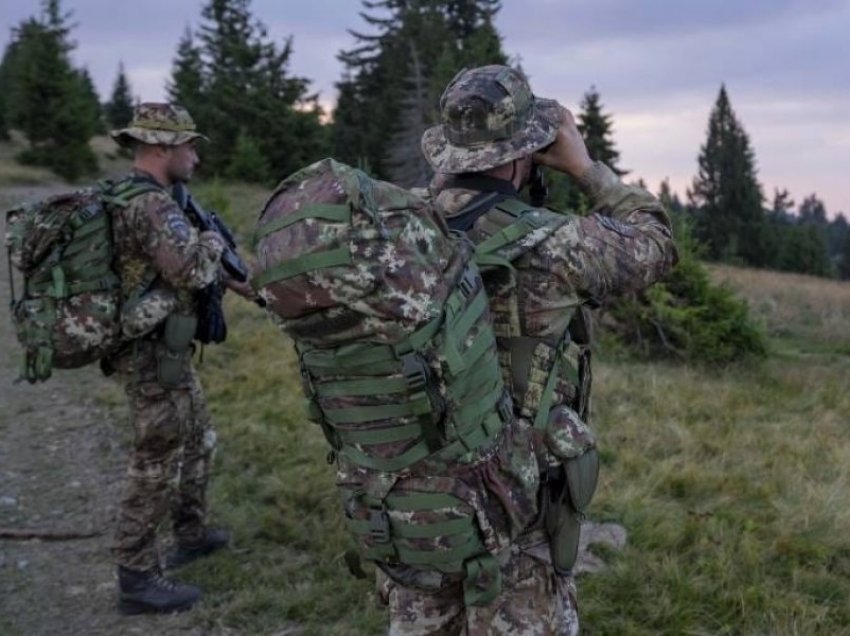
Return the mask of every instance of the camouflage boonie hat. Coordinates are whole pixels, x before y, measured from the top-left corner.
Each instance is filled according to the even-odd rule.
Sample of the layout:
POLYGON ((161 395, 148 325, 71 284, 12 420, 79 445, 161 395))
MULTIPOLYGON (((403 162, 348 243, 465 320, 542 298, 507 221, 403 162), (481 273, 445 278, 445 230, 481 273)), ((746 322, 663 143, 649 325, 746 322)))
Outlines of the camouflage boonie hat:
POLYGON ((176 146, 197 138, 208 140, 207 137, 196 131, 196 127, 194 122, 186 109, 176 104, 146 102, 135 106, 133 119, 127 128, 110 131, 110 135, 120 146, 128 146, 132 140, 148 144, 176 146))
POLYGON ((440 104, 442 123, 425 131, 422 138, 422 150, 427 160, 436 171, 451 174, 483 171, 522 157, 548 145, 554 141, 561 122, 561 110, 556 100, 535 98, 529 84, 519 71, 506 66, 491 65, 461 71, 446 88, 441 97, 440 104))

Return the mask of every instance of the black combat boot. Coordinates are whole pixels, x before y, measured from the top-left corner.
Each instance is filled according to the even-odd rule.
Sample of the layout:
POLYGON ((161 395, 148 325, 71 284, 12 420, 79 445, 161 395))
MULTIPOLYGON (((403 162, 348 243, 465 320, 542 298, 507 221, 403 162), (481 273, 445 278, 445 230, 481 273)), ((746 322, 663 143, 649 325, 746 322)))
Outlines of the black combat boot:
POLYGON ((201 598, 201 590, 197 587, 181 583, 164 578, 158 566, 144 571, 132 570, 119 565, 118 571, 119 581, 119 595, 118 608, 121 613, 127 615, 147 613, 167 613, 187 610, 201 598))
POLYGON ((199 542, 190 544, 178 543, 171 548, 167 553, 166 558, 166 568, 171 569, 183 566, 199 558, 209 554, 228 545, 230 538, 229 532, 223 529, 213 529, 209 528, 205 530, 205 535, 199 542))

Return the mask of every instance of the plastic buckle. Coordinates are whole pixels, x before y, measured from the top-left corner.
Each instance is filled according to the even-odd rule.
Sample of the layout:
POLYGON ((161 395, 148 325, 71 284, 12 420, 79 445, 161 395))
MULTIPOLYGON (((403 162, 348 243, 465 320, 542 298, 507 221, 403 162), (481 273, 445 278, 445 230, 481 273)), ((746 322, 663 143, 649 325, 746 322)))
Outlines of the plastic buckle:
POLYGON ((379 508, 369 507, 370 515, 369 519, 370 525, 370 535, 375 543, 388 543, 390 540, 390 524, 389 517, 384 507, 379 508))
POLYGON ((465 298, 469 298, 476 286, 476 273, 471 269, 467 268, 459 281, 458 286, 461 292, 465 298))
POLYGON ((401 356, 402 368, 402 373, 409 389, 414 391, 424 389, 427 383, 427 377, 424 362, 416 353, 411 352, 401 356))

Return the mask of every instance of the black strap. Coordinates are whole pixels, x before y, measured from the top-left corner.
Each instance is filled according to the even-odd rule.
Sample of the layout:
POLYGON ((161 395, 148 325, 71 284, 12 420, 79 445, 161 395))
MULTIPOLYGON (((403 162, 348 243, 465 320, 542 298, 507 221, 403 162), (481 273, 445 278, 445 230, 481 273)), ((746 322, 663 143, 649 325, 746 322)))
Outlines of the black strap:
POLYGON ((456 214, 445 219, 450 229, 465 232, 469 231, 480 217, 502 201, 509 198, 518 198, 518 193, 512 182, 486 175, 474 173, 455 175, 446 183, 446 188, 456 188, 479 191, 479 193, 456 214))

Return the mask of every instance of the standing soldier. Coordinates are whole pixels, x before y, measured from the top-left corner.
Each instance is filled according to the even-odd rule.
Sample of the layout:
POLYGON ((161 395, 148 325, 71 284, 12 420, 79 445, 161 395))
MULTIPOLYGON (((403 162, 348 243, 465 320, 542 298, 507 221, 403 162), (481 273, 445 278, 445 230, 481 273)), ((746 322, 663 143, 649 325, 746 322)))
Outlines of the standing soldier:
MULTIPOLYGON (((191 361, 197 322, 197 299, 199 291, 221 280, 220 258, 226 245, 220 234, 210 231, 198 232, 169 193, 174 184, 188 182, 198 162, 195 141, 202 138, 188 113, 177 105, 144 102, 137 107, 129 127, 110 133, 117 143, 133 149, 132 173, 111 190, 125 205, 115 207, 112 217, 117 263, 125 301, 122 311, 122 332, 131 340, 125 348, 104 362, 104 371, 117 373, 128 396, 135 439, 129 462, 126 487, 120 506, 113 551, 118 567, 120 611, 127 614, 176 611, 189 608, 201 597, 199 588, 163 578, 156 538, 157 528, 170 512, 177 546, 168 556, 167 566, 176 567, 227 545, 229 538, 227 531, 206 527, 206 490, 216 437, 210 421, 204 395, 191 361)), ((249 296, 244 287, 225 278, 225 285, 249 296)))
POLYGON ((449 227, 466 232, 477 247, 480 262, 495 265, 484 275, 505 379, 511 390, 516 415, 533 427, 537 438, 542 487, 540 519, 517 538, 501 563, 502 593, 488 607, 465 607, 457 595, 432 595, 394 583, 387 584, 392 634, 576 634, 579 627, 571 569, 576 558, 580 514, 593 495, 598 467, 594 436, 588 427, 590 376, 589 332, 584 307, 609 296, 639 290, 660 279, 677 260, 669 220, 658 200, 643 188, 624 185, 607 165, 592 161, 571 114, 554 100, 537 99, 520 73, 506 66, 488 66, 460 72, 440 98, 442 123, 426 131, 422 140, 423 153, 437 173, 431 192, 445 212, 449 227), (579 179, 593 202, 592 214, 586 217, 531 206, 520 199, 519 192, 531 179, 538 163, 579 179))

